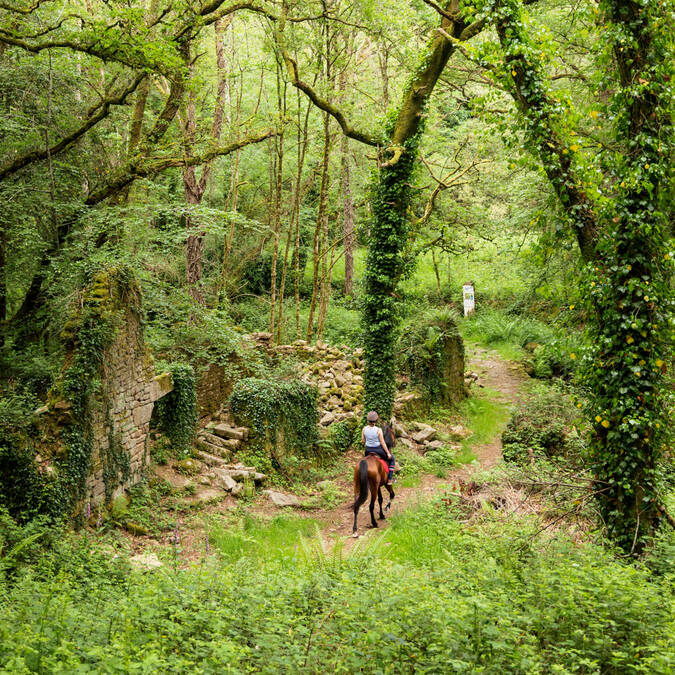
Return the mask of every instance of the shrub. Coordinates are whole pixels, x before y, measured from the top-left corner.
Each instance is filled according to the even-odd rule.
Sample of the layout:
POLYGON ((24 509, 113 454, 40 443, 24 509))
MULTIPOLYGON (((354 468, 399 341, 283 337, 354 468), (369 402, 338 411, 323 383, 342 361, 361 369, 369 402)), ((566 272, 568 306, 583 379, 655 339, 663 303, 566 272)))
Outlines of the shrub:
POLYGON ((202 564, 151 571, 129 570, 124 555, 105 553, 86 539, 67 537, 3 591, 0 602, 0 660, 6 672, 260 672, 345 673, 374 671, 372 664, 389 663, 391 672, 528 673, 670 673, 673 667, 673 589, 669 583, 595 545, 574 544, 563 536, 541 538, 530 518, 508 520, 487 514, 483 522, 468 527, 458 522, 452 500, 445 497, 395 517, 383 537, 365 542, 347 555, 338 546, 329 551, 310 538, 316 526, 310 519, 282 516, 266 521, 245 515, 235 523, 209 526, 210 555, 202 564), (383 568, 395 582, 383 590, 383 568))
POLYGON ((359 422, 356 417, 352 417, 331 425, 330 430, 333 448, 337 453, 342 453, 349 449, 358 440, 357 435, 359 428, 359 422))
POLYGON ((534 388, 523 403, 518 406, 502 435, 502 452, 505 460, 521 464, 527 464, 538 456, 551 457, 563 456, 578 461, 583 450, 583 439, 573 426, 577 419, 577 409, 571 404, 570 397, 556 388, 543 385, 534 388))

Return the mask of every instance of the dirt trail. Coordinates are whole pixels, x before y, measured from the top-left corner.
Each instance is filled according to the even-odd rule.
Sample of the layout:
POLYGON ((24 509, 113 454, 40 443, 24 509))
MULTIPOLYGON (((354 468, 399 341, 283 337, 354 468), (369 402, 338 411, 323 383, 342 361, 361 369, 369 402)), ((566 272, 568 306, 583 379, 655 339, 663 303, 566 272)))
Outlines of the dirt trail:
MULTIPOLYGON (((497 433, 490 442, 471 446, 478 462, 457 469, 443 478, 428 474, 422 476, 419 485, 412 487, 403 487, 395 483, 394 487, 396 495, 391 511, 385 515, 395 514, 426 500, 437 491, 457 484, 460 479, 468 479, 475 471, 478 465, 482 468, 491 468, 501 459, 501 434, 497 433)), ((467 371, 474 371, 478 376, 478 381, 472 385, 477 390, 481 385, 495 394, 493 400, 509 405, 518 400, 519 394, 527 376, 519 365, 504 360, 495 352, 471 345, 467 347, 467 371)), ((353 501, 353 468, 362 455, 360 450, 356 449, 344 455, 344 464, 338 478, 332 481, 346 497, 341 503, 331 509, 301 511, 293 510, 297 514, 323 522, 322 533, 325 543, 329 546, 337 540, 342 540, 347 551, 358 540, 351 537, 353 515, 351 509, 353 501)), ((189 525, 179 516, 181 536, 182 558, 186 565, 203 557, 205 534, 202 523, 188 516, 189 525)), ((368 506, 368 501, 359 509, 358 530, 360 537, 367 536, 388 526, 388 520, 380 521, 378 529, 370 529, 368 506)), ((215 503, 206 505, 198 511, 204 515, 231 512, 237 505, 237 501, 229 495, 215 503)), ((260 496, 250 508, 250 513, 266 516, 278 515, 283 511, 272 504, 267 497, 260 496)), ((130 548, 134 553, 142 553, 156 548, 157 542, 129 534, 130 548)), ((169 471, 171 481, 178 481, 177 487, 181 487, 187 482, 187 478, 169 471)), ((223 495, 220 491, 202 491, 198 497, 223 495)), ((173 533, 166 533, 162 538, 163 545, 171 545, 173 533)), ((161 466, 157 472, 163 475, 161 466)), ((386 494, 384 504, 389 500, 386 494)))
MULTIPOLYGON (((478 374, 478 381, 472 387, 483 386, 498 393, 495 399, 499 403, 512 404, 518 400, 521 388, 527 377, 520 365, 505 361, 496 352, 471 345, 467 350, 467 371, 471 370, 478 374)), ((421 477, 421 485, 409 488, 394 486, 396 495, 392 507, 392 512, 397 513, 426 499, 439 489, 471 475, 476 469, 475 464, 459 468, 442 478, 427 474, 421 477)), ((356 540, 351 538, 352 523, 351 500, 330 511, 313 512, 312 516, 327 523, 322 531, 326 539, 350 537, 345 546, 348 550, 356 540)), ((474 445, 472 449, 477 458, 477 464, 482 468, 489 468, 495 465, 501 457, 501 433, 499 433, 487 444, 474 445)), ((362 453, 355 451, 346 455, 346 473, 336 482, 342 490, 352 493, 351 467, 355 465, 362 453)), ((358 523, 359 536, 379 531, 388 526, 388 521, 378 521, 379 526, 377 530, 371 529, 369 524, 368 501, 360 509, 358 523)), ((387 495, 383 503, 387 504, 387 495)))

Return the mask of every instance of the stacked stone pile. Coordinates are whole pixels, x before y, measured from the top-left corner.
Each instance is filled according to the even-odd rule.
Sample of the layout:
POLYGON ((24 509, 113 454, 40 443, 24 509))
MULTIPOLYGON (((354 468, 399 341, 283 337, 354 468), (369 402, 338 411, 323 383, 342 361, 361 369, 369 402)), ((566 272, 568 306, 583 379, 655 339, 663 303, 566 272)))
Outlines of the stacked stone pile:
MULTIPOLYGON (((460 448, 457 444, 438 438, 439 434, 438 430, 430 425, 420 422, 409 422, 408 429, 398 422, 396 424, 396 434, 398 445, 424 453, 431 450, 435 450, 445 446, 460 448)), ((461 425, 453 425, 448 431, 441 435, 448 437, 453 441, 460 441, 469 436, 471 432, 461 425)))
POLYGON ((293 354, 305 362, 301 368, 300 379, 310 384, 316 385, 318 389, 319 416, 321 425, 326 426, 355 416, 360 417, 362 413, 363 383, 363 349, 350 350, 345 344, 340 348, 330 346, 320 341, 312 345, 303 340, 297 340, 293 344, 276 346, 276 351, 281 354, 293 354))
MULTIPOLYGON (((298 340, 290 344, 275 347, 277 354, 294 355, 304 363, 301 369, 300 378, 307 383, 317 385, 319 393, 319 416, 320 424, 325 427, 352 417, 360 418, 363 413, 363 350, 359 348, 352 350, 344 344, 339 348, 320 342, 312 345, 303 340, 298 340)), ((393 411, 398 415, 406 415, 411 413, 422 399, 418 391, 402 391, 396 394, 393 411)))

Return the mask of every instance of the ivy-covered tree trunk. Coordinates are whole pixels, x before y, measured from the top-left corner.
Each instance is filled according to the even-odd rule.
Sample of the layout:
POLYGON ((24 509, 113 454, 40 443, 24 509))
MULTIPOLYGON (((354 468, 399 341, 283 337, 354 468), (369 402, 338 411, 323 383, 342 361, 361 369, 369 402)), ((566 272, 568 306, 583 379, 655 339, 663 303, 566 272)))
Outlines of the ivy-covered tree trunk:
MULTIPOLYGON (((443 34, 437 33, 430 43, 421 65, 405 90, 401 106, 389 135, 388 160, 381 164, 378 181, 371 198, 373 218, 371 223, 364 280, 365 288, 363 308, 364 342, 364 410, 375 410, 385 419, 392 414, 395 392, 395 347, 399 322, 396 298, 396 286, 403 272, 404 263, 403 252, 408 236, 410 218, 409 213, 410 192, 423 125, 424 111, 435 86, 454 49, 453 45, 443 34)), ((458 39, 462 36, 463 25, 444 18, 442 24, 443 30, 458 39)))
POLYGON ((667 199, 661 189, 668 184, 673 143, 670 105, 673 56, 668 44, 668 30, 657 7, 631 0, 604 0, 600 15, 605 31, 604 90, 615 92, 608 105, 608 119, 613 121, 614 150, 611 158, 601 154, 594 160, 607 168, 600 188, 607 196, 602 205, 590 202, 574 170, 574 157, 579 148, 565 124, 562 105, 552 97, 539 56, 541 48, 525 33, 521 0, 500 0, 493 9, 493 17, 504 55, 503 68, 495 69, 523 113, 530 142, 539 155, 547 175, 570 216, 583 258, 589 261, 582 290, 588 303, 591 352, 583 365, 583 383, 588 393, 590 422, 592 427, 591 460, 601 512, 611 535, 627 552, 639 551, 662 515, 659 479, 673 399, 663 374, 672 352, 673 299, 671 286, 672 264, 668 243, 667 199))
POLYGON ((496 70, 497 79, 505 85, 521 113, 527 144, 534 154, 538 156, 547 177, 561 203, 577 242, 583 259, 589 261, 595 257, 595 245, 597 241, 597 217, 592 203, 586 192, 584 180, 577 173, 575 159, 580 145, 570 132, 570 119, 568 106, 553 95, 542 64, 540 46, 532 42, 527 35, 522 20, 522 0, 497 0, 494 5, 488 7, 498 35, 504 59, 496 70))
POLYGON ((662 515, 660 473, 668 445, 667 433, 672 423, 673 396, 665 377, 667 363, 671 363, 673 340, 672 256, 668 239, 668 189, 673 148, 672 103, 673 55, 670 29, 655 4, 623 0, 607 0, 600 5, 619 82, 613 82, 615 94, 608 107, 615 118, 615 138, 625 151, 610 166, 610 179, 615 191, 611 204, 602 214, 601 264, 591 269, 589 306, 597 308, 591 334, 596 350, 586 369, 586 383, 591 393, 591 410, 595 431, 591 448, 603 515, 613 537, 626 551, 640 551, 662 515))

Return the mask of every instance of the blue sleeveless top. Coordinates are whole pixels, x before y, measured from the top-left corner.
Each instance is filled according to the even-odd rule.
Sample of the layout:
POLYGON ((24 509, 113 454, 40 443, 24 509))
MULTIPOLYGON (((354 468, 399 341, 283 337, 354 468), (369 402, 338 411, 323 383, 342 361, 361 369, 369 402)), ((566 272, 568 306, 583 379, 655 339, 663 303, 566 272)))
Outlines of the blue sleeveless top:
POLYGON ((379 438, 379 428, 376 426, 371 427, 367 425, 363 430, 365 441, 366 448, 380 448, 381 446, 379 438))

